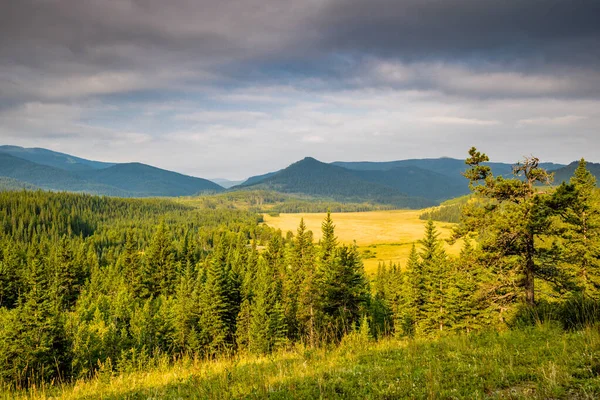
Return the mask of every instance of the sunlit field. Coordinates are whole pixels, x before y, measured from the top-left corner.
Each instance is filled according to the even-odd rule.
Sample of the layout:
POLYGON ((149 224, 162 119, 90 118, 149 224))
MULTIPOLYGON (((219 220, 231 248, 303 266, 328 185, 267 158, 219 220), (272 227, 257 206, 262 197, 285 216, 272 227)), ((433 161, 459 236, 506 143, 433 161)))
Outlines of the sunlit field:
MULTIPOLYGON (((423 237, 425 221, 418 219, 423 210, 395 210, 391 211, 381 211, 350 213, 333 213, 332 217, 336 226, 336 235, 340 242, 350 244, 355 240, 361 252, 367 273, 371 274, 375 272, 379 262, 389 263, 390 261, 404 265, 410 252, 412 245, 423 237)), ((315 241, 319 240, 321 233, 321 224, 326 215, 325 213, 301 213, 297 214, 282 214, 275 216, 264 215, 265 223, 284 232, 290 231, 295 232, 302 217, 308 229, 313 231, 315 241)), ((435 222, 441 238, 445 239, 450 238, 453 224, 442 222, 435 222)), ((459 254, 462 243, 451 245, 445 243, 445 249, 450 254, 459 254)))

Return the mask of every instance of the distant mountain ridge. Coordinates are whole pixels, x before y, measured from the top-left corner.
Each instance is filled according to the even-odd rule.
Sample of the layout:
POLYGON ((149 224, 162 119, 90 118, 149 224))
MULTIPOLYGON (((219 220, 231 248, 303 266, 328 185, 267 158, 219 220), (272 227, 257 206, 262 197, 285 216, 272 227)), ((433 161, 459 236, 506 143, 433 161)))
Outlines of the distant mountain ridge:
POLYGON ((14 146, 0 146, 0 177, 8 178, 4 185, 14 187, 32 185, 39 188, 48 190, 82 192, 94 194, 125 197, 189 196, 204 192, 219 192, 224 190, 221 186, 205 179, 193 177, 139 163, 114 164, 88 160, 66 154, 38 148, 30 149, 14 146))
MULTIPOLYGON (((461 173, 465 171, 467 167, 464 160, 445 157, 439 158, 411 159, 382 162, 371 162, 367 161, 359 162, 335 162, 331 163, 348 169, 359 170, 388 170, 399 167, 416 167, 452 177, 461 177, 461 173)), ((490 162, 485 165, 490 165, 495 176, 502 175, 504 176, 512 174, 512 168, 513 164, 494 162, 490 162)), ((549 170, 564 167, 564 164, 548 163, 540 163, 541 167, 549 170)))
POLYGON ((4 145, 0 147, 0 152, 6 153, 16 157, 30 161, 38 164, 45 165, 68 171, 76 172, 107 168, 112 166, 116 163, 111 163, 95 161, 85 159, 63 153, 53 151, 41 148, 25 148, 17 146, 4 145))
MULTIPOLYGON (((414 159, 380 162, 342 162, 324 163, 309 156, 281 170, 251 177, 242 183, 225 180, 214 180, 228 187, 228 191, 251 189, 264 189, 344 202, 369 202, 395 206, 401 208, 414 208, 434 205, 444 200, 469 193, 468 182, 461 174, 467 168, 463 160, 450 158, 414 159)), ((181 174, 140 163, 112 163, 89 160, 67 154, 40 148, 25 148, 17 146, 0 146, 0 190, 24 188, 30 189, 39 188, 46 190, 84 192, 94 194, 127 197, 189 196, 209 192, 220 192, 226 189, 213 181, 181 174)), ((555 173, 555 182, 568 181, 577 165, 574 161, 568 165, 542 162, 541 166, 555 173)), ((505 163, 489 163, 495 175, 511 175, 513 165, 505 163)), ((600 164, 588 163, 588 167, 595 176, 600 177, 600 164)))
MULTIPOLYGON (((461 174, 467 169, 464 160, 449 158, 438 158, 436 159, 415 159, 381 162, 334 162, 327 165, 345 170, 344 182, 354 182, 358 178, 363 186, 366 182, 377 185, 373 190, 378 190, 382 194, 386 191, 382 188, 392 189, 395 196, 400 194, 406 198, 417 198, 435 203, 469 193, 468 181, 461 174)), ((291 187, 298 192, 310 195, 315 190, 305 183, 299 187, 291 182, 285 182, 289 177, 285 172, 296 163, 282 170, 252 177, 238 187, 258 187, 289 191, 291 187)), ((512 174, 512 164, 498 163, 487 163, 492 169, 495 175, 502 175, 507 176, 512 174)), ((327 193, 331 196, 333 192, 340 199, 347 198, 347 193, 335 186, 329 186, 327 190, 322 190, 318 193, 327 193)), ((331 178, 321 177, 312 170, 311 174, 314 185, 330 182, 331 178)), ((560 168, 564 165, 551 163, 544 163, 540 165, 545 168, 560 168)), ((366 200, 370 200, 366 194, 361 192, 356 197, 366 200)))
POLYGON ((302 160, 292 164, 288 167, 276 173, 269 174, 261 180, 242 184, 236 188, 266 189, 289 193, 303 194, 311 196, 329 198, 337 201, 360 202, 368 201, 385 204, 392 204, 399 207, 412 208, 424 207, 436 203, 428 199, 409 196, 393 187, 383 185, 363 179, 352 171, 341 167, 321 162, 311 157, 307 157, 302 160))
MULTIPOLYGON (((554 184, 559 184, 563 182, 568 182, 573 175, 580 161, 574 161, 568 165, 549 171, 554 174, 554 184)), ((599 183, 600 181, 600 163, 596 163, 586 162, 586 167, 596 178, 599 183)))

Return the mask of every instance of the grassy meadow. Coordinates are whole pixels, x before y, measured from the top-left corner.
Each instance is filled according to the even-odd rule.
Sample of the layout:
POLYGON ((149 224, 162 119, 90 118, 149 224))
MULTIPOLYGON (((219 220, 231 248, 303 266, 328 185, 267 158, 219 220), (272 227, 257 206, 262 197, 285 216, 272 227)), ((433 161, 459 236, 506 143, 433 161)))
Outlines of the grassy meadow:
POLYGON ((373 342, 357 334, 349 337, 337 348, 309 349, 299 346, 267 356, 238 356, 211 361, 191 360, 170 361, 166 358, 152 366, 141 366, 141 372, 107 373, 100 371, 93 380, 62 386, 32 388, 29 392, 6 392, 2 397, 8 399, 173 399, 196 398, 210 399, 257 398, 288 399, 392 399, 401 398, 434 399, 564 399, 595 399, 600 395, 600 330, 597 326, 574 332, 565 331, 554 323, 503 332, 486 332, 469 336, 455 335, 438 339, 389 339, 373 342))
MULTIPOLYGON (((349 243, 356 242, 363 257, 366 272, 370 274, 375 273, 379 262, 391 262, 399 263, 404 266, 410 252, 412 245, 423 237, 426 221, 420 220, 419 217, 423 210, 390 210, 388 211, 378 211, 347 213, 332 213, 332 217, 336 227, 336 235, 341 243, 349 243)), ((299 224, 302 217, 308 229, 313 231, 315 241, 321 237, 321 224, 325 217, 326 213, 295 213, 293 214, 279 214, 278 216, 264 215, 265 223, 284 232, 290 231, 295 232, 299 224)), ((444 222, 434 222, 442 240, 450 237, 453 224, 444 222)), ((462 243, 457 243, 452 246, 445 242, 444 244, 446 251, 450 254, 459 254, 462 243)))

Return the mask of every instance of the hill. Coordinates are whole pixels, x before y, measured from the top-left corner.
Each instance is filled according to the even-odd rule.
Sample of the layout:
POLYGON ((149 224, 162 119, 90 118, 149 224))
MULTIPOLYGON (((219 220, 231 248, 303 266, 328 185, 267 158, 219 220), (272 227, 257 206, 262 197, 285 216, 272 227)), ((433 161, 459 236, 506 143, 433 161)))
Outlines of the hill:
MULTIPOLYGON (((439 158, 435 159, 414 159, 383 162, 334 162, 330 164, 320 164, 341 168, 345 171, 337 170, 332 174, 344 180, 346 186, 357 185, 357 177, 361 187, 367 182, 377 185, 378 194, 365 198, 364 187, 350 197, 354 200, 382 201, 388 194, 381 188, 394 189, 394 195, 401 194, 405 196, 421 198, 436 203, 469 193, 468 182, 461 174, 467 169, 464 160, 449 158, 439 158)), ((319 177, 319 171, 324 172, 324 166, 319 170, 314 169, 310 171, 311 177, 318 186, 324 183, 325 187, 317 188, 310 188, 311 183, 306 181, 297 186, 298 179, 292 178, 288 170, 284 175, 282 170, 248 178, 240 187, 256 186, 276 190, 292 190, 288 186, 293 187, 294 193, 300 193, 312 195, 322 195, 329 192, 327 196, 338 199, 349 199, 346 190, 331 186, 327 182, 337 179, 333 176, 325 176, 319 177), (288 179, 295 180, 295 184, 289 184, 288 179)), ((502 175, 507 176, 512 174, 512 165, 504 163, 488 163, 496 175, 502 175)), ((548 169, 562 167, 562 164, 542 163, 543 167, 548 169)))
MULTIPOLYGON (((578 161, 574 161, 568 165, 551 171, 554 173, 554 183, 559 184, 563 182, 568 182, 573 175, 575 170, 578 165, 578 161)), ((600 163, 596 163, 586 162, 586 167, 599 181, 600 175, 600 163)))
POLYGON ((281 171, 280 169, 280 171, 270 172, 265 174, 253 176, 250 177, 246 180, 240 185, 238 186, 247 186, 255 184, 260 182, 276 174, 281 171))
MULTIPOLYGON (((460 174, 466 170, 465 160, 444 157, 443 158, 421 159, 412 159, 382 162, 334 162, 331 164, 354 170, 373 171, 384 171, 399 167, 416 167, 453 178, 465 179, 460 174)), ((495 175, 502 175, 504 176, 512 174, 512 168, 513 164, 493 162, 487 163, 492 169, 495 175)), ((557 169, 565 165, 553 163, 541 163, 542 168, 549 169, 557 169)))
POLYGON ((286 193, 303 194, 318 197, 325 197, 340 201, 372 201, 385 204, 393 204, 399 207, 418 208, 432 203, 430 200, 408 196, 397 189, 361 179, 353 172, 338 166, 323 163, 311 157, 307 157, 278 172, 271 175, 253 184, 246 183, 240 186, 255 189, 275 190, 286 193))
POLYGON ((127 192, 119 189, 83 179, 74 173, 56 168, 35 163, 27 160, 12 156, 7 153, 0 152, 0 176, 13 179, 25 183, 33 185, 46 190, 61 191, 84 192, 94 194, 102 194, 116 196, 127 196, 127 192))
POLYGON ((218 192, 224 189, 215 183, 205 179, 193 177, 165 170, 139 163, 126 163, 124 164, 118 164, 108 168, 81 173, 80 176, 85 177, 95 182, 118 188, 129 192, 130 196, 138 197, 157 196, 187 196, 209 191, 218 192))
POLYGON ((30 161, 38 164, 50 166, 68 171, 76 172, 92 170, 106 168, 115 165, 114 163, 109 163, 89 160, 62 153, 40 148, 27 148, 5 145, 0 147, 0 152, 6 153, 16 157, 30 161))
POLYGON ((139 163, 112 164, 92 161, 43 149, 26 149, 15 146, 1 146, 0 151, 0 176, 9 179, 4 186, 17 187, 27 187, 31 185, 38 188, 55 191, 83 192, 93 194, 126 197, 146 197, 194 195, 203 192, 218 192, 224 189, 220 186, 205 179, 188 176, 139 163))
POLYGON ((469 192, 467 181, 462 176, 452 177, 413 166, 402 166, 386 170, 353 170, 352 173, 356 176, 367 181, 394 188, 410 196, 421 197, 435 201, 439 201, 465 194, 469 192))

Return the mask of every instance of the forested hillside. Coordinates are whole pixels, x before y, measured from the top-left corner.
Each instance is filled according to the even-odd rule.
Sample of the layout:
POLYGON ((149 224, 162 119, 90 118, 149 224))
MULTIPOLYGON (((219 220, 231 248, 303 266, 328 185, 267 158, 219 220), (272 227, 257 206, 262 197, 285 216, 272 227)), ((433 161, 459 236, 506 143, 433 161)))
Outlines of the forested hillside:
MULTIPOLYGON (((579 163, 578 162, 574 162, 566 166, 552 170, 554 177, 554 183, 559 184, 563 182, 568 182, 571 177, 574 173, 579 163)), ((596 163, 587 163, 586 166, 589 171, 593 175, 598 179, 600 176, 600 164, 596 163)))
POLYGON ((27 148, 16 146, 4 145, 0 147, 0 152, 9 154, 18 158, 24 159, 35 163, 69 171, 76 172, 106 168, 115 164, 89 160, 63 153, 53 151, 41 148, 27 148))
POLYGON ((435 203, 431 200, 417 197, 411 197, 395 188, 366 180, 343 168, 323 163, 313 158, 307 157, 274 174, 268 176, 253 184, 244 183, 241 187, 248 187, 254 189, 265 189, 274 190, 286 193, 295 193, 336 200, 354 202, 368 201, 408 208, 421 208, 435 203))
POLYGON ((122 164, 106 163, 88 160, 44 149, 34 148, 25 148, 14 146, 0 146, 0 177, 12 179, 47 190, 76 192, 123 197, 154 197, 195 195, 204 192, 219 192, 224 189, 220 186, 206 179, 192 177, 138 163, 128 163, 122 164))
POLYGON ((83 192, 116 196, 127 196, 127 192, 117 188, 94 182, 89 181, 77 175, 76 173, 36 163, 0 152, 0 176, 16 180, 48 190, 64 191, 83 192))
MULTIPOLYGON (((317 197, 326 197, 341 201, 372 201, 382 204, 394 204, 401 208, 420 208, 469 193, 468 183, 462 175, 466 169, 465 161, 450 158, 428 159, 417 159, 382 162, 334 162, 330 164, 322 163, 312 158, 308 157, 282 170, 252 177, 233 189, 248 187, 311 195, 317 197), (415 198, 411 201, 399 199, 399 195, 415 198)), ((497 176, 511 177, 513 168, 511 164, 486 162, 494 170, 497 176)), ((557 168, 563 165, 551 163, 540 163, 541 168, 557 168)))

